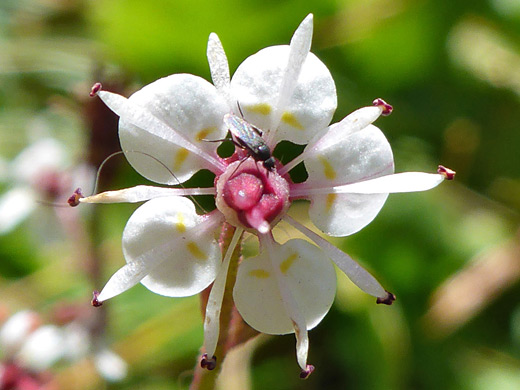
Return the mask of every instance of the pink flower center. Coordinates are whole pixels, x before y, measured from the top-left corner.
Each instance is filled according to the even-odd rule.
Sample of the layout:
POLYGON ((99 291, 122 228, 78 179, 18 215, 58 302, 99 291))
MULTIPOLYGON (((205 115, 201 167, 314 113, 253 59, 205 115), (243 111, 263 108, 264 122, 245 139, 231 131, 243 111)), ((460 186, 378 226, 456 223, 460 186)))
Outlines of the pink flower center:
POLYGON ((217 192, 216 201, 217 208, 224 214, 228 222, 234 225, 265 234, 282 218, 289 206, 289 182, 274 171, 269 171, 260 163, 255 162, 251 157, 244 161, 237 161, 229 165, 224 173, 217 178, 216 185, 217 192))

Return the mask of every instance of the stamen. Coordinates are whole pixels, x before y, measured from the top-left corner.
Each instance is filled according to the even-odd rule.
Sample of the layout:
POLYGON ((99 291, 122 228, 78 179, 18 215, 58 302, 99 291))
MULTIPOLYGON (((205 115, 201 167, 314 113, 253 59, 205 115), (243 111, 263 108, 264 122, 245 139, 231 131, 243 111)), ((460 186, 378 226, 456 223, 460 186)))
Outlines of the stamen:
POLYGON ((306 369, 302 369, 300 373, 300 378, 305 380, 306 379, 311 375, 315 368, 313 365, 307 364, 306 369))
MULTIPOLYGON (((237 228, 228 247, 209 296, 206 308, 206 313, 204 323, 204 346, 206 351, 212 355, 216 352, 220 329, 220 316, 223 298, 225 290, 228 271, 231 257, 242 236, 243 230, 242 228, 237 228)), ((216 359, 214 355, 215 363, 216 365, 216 359)))
POLYGON ((96 96, 98 92, 102 89, 102 84, 98 82, 93 85, 89 94, 90 97, 92 97, 96 96))
POLYGON ((448 168, 441 165, 439 165, 438 168, 437 172, 443 176, 447 180, 453 180, 455 176, 456 172, 448 168))
POLYGON ((80 199, 84 197, 81 191, 81 188, 77 188, 74 192, 68 199, 67 203, 72 207, 75 207, 79 205, 80 203, 80 199))
POLYGON ((386 103, 383 99, 379 98, 378 98, 373 101, 373 105, 377 107, 379 107, 383 110, 381 115, 386 116, 390 115, 392 113, 393 109, 393 108, 390 104, 386 103))
POLYGON ((392 305, 392 303, 396 300, 396 296, 388 291, 385 290, 387 294, 385 297, 379 297, 376 299, 376 303, 379 304, 392 305))
POLYGON ((208 359, 208 357, 207 353, 206 353, 202 355, 200 364, 203 369, 206 369, 210 371, 216 368, 216 365, 217 359, 214 355, 212 358, 208 359))
POLYGON ((102 306, 103 303, 102 302, 98 300, 100 293, 100 292, 96 290, 94 291, 93 292, 93 297, 91 303, 91 305, 95 307, 99 307, 102 306))

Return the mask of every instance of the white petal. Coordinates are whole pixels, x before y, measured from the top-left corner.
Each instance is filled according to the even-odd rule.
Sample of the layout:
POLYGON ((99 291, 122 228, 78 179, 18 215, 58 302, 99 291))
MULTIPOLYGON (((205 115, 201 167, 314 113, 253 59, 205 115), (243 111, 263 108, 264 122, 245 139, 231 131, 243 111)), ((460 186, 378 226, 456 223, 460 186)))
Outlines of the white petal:
POLYGON ((39 328, 30 335, 16 356, 16 360, 23 366, 33 371, 39 372, 47 369, 63 357, 65 351, 64 346, 64 340, 62 331, 58 327, 51 325, 47 325, 39 328))
POLYGON ((237 228, 231 241, 219 270, 218 275, 211 289, 207 304, 204 325, 204 346, 207 354, 210 358, 214 356, 218 341, 220 326, 220 315, 230 261, 232 255, 243 232, 243 229, 237 228))
POLYGON ((272 129, 272 134, 268 145, 272 146, 282 140, 287 140, 299 144, 305 144, 329 124, 337 104, 335 85, 329 70, 313 53, 308 53, 304 61, 296 83, 292 88, 292 94, 288 94, 286 89, 283 90, 289 97, 284 107, 278 107, 282 84, 290 54, 290 46, 273 46, 264 49, 249 57, 239 66, 232 79, 231 83, 232 95, 239 103, 247 120, 266 132, 272 129), (271 127, 273 122, 279 122, 276 128, 271 127))
POLYGON ((107 349, 104 349, 94 355, 94 362, 97 370, 104 379, 110 382, 117 382, 123 380, 127 376, 128 368, 127 364, 120 356, 116 354, 112 351, 107 349))
POLYGON ((10 190, 0 197, 0 234, 6 234, 12 230, 27 217, 36 208, 35 193, 28 187, 17 187, 10 190))
POLYGON ((225 98, 230 105, 235 103, 230 101, 230 75, 228 61, 220 39, 215 33, 211 33, 209 37, 207 50, 207 54, 212 80, 215 87, 225 98))
MULTIPOLYGON (((376 126, 370 125, 363 130, 356 132, 342 139, 337 143, 314 153, 309 153, 304 163, 309 175, 308 179, 302 187, 313 188, 326 188, 353 183, 386 175, 393 173, 393 155, 389 144, 382 132, 376 126)), ((309 212, 310 218, 319 229, 332 236, 345 236, 357 232, 373 220, 380 210, 387 198, 387 194, 315 194, 309 193, 306 197, 311 200, 311 206, 309 212)))
POLYGON ((205 217, 196 214, 194 205, 189 199, 181 197, 154 198, 136 210, 127 223, 123 235, 123 250, 126 261, 130 264, 135 261, 143 261, 151 263, 159 262, 160 265, 149 270, 147 276, 140 282, 146 287, 157 294, 176 297, 193 295, 201 291, 214 281, 221 261, 221 255, 218 243, 214 237, 221 221, 221 213, 215 213, 205 217), (154 255, 157 250, 161 254, 154 255))
POLYGON ((166 184, 177 184, 186 180, 199 170, 205 167, 214 171, 222 170, 223 166, 216 154, 217 143, 207 142, 203 139, 223 139, 227 131, 222 121, 223 115, 230 111, 228 105, 212 85, 203 79, 192 75, 184 74, 177 74, 158 80, 136 92, 128 100, 118 95, 103 91, 97 93, 109 107, 120 116, 119 133, 122 148, 131 165, 142 175, 153 181, 166 184))
POLYGON ((294 239, 280 246, 275 243, 276 251, 267 254, 267 247, 257 257, 245 259, 239 266, 236 285, 233 294, 235 303, 241 315, 247 323, 258 331, 269 334, 285 334, 294 332, 294 324, 289 315, 283 299, 270 258, 271 256, 279 268, 283 277, 283 283, 290 291, 305 320, 306 326, 301 328, 312 329, 321 321, 332 305, 336 288, 336 275, 331 262, 320 249, 305 241, 294 239))
POLYGON ((39 321, 38 315, 36 313, 26 310, 15 313, 2 325, 0 332, 0 346, 3 354, 8 357, 18 349, 37 325, 39 321))
POLYGON ((127 264, 114 274, 100 293, 98 300, 102 302, 123 292, 140 282, 151 291, 161 295, 177 297, 194 295, 204 289, 215 279, 221 256, 214 234, 221 220, 221 214, 215 213, 205 216, 197 216, 193 203, 188 199, 181 197, 165 197, 150 200, 137 209, 128 221, 123 234, 123 251, 127 264))
MULTIPOLYGON (((270 256, 271 264, 280 294, 286 313, 292 322, 297 342, 296 348, 297 352, 297 362, 304 371, 307 367, 307 360, 309 345, 307 322, 301 307, 295 298, 290 285, 285 280, 284 276, 294 265, 289 263, 290 259, 294 259, 294 254, 289 254, 285 261, 279 263, 274 256, 270 256), (289 264, 286 268, 285 264, 289 264)), ((268 239, 267 241, 266 249, 268 250, 268 254, 275 253, 277 250, 275 243, 268 239)), ((334 300, 336 282, 334 278, 334 292, 332 298, 334 300)), ((295 246, 296 241, 289 244, 295 246)))
POLYGON ((300 155, 280 169, 279 172, 282 175, 288 172, 297 165, 306 159, 309 154, 315 154, 324 150, 357 132, 364 129, 378 118, 381 114, 383 110, 381 106, 369 106, 356 110, 350 114, 341 121, 330 126, 319 133, 312 139, 300 155))
POLYGON ((272 145, 277 144, 272 142, 274 137, 275 132, 270 130, 278 128, 282 115, 290 100, 293 94, 303 65, 310 51, 312 41, 313 25, 313 15, 309 14, 302 22, 292 37, 289 47, 289 55, 287 63, 284 69, 279 93, 278 100, 274 108, 274 112, 272 117, 270 126, 268 127, 267 140, 268 144, 272 145))
POLYGON ((78 199, 82 203, 135 203, 161 197, 197 195, 211 195, 215 194, 215 190, 213 187, 209 188, 170 188, 140 185, 126 189, 102 192, 102 193, 78 199))
POLYGON ((326 254, 349 278, 356 285, 365 292, 375 297, 382 298, 386 297, 387 293, 378 281, 364 268, 345 253, 333 245, 293 219, 285 215, 284 220, 300 231, 316 243, 326 254))

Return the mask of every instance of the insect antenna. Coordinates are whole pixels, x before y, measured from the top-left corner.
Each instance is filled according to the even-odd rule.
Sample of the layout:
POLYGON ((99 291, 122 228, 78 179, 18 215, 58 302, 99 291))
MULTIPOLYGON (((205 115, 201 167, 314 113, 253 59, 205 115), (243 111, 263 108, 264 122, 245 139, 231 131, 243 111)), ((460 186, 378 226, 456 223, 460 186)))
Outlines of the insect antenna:
POLYGON ((123 151, 118 151, 111 154, 105 158, 99 166, 97 170, 96 177, 92 194, 96 194, 98 192, 98 188, 100 177, 101 172, 106 163, 115 156, 123 154, 123 151))
POLYGON ((243 112, 240 105, 239 101, 237 101, 237 106, 241 115, 242 118, 245 119, 244 116, 243 112))

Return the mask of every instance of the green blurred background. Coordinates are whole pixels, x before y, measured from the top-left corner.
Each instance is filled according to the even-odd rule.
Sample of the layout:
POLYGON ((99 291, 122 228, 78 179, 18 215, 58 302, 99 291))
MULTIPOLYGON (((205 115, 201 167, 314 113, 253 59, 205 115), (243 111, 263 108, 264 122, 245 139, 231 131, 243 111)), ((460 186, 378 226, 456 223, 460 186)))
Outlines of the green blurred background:
MULTIPOLYGON (((279 0, 217 1, 177 0, 0 0, 0 151, 6 171, 10 160, 43 133, 66 143, 74 165, 86 160, 96 165, 112 151, 114 120, 87 96, 95 80, 127 96, 152 80, 174 73, 192 73, 210 79, 205 52, 208 34, 216 31, 224 45, 232 71, 248 56, 266 46, 288 43, 294 30, 310 11, 316 16, 312 51, 330 68, 339 94, 335 121, 380 96, 395 107, 392 115, 377 122, 394 148, 396 171, 434 171, 439 163, 458 171, 456 180, 425 193, 391 195, 376 220, 356 235, 333 242, 367 266, 398 299, 392 307, 380 307, 340 275, 336 301, 330 313, 310 335, 310 361, 317 369, 306 382, 298 378, 293 336, 264 337, 237 353, 223 377, 222 389, 516 389, 520 388, 520 246, 518 230, 520 202, 520 6, 519 0, 279 0)), ((97 277, 88 276, 73 238, 58 224, 53 207, 42 204, 31 217, 0 238, 0 299, 5 313, 30 307, 51 322, 53 307, 61 302, 85 302, 124 262, 119 244, 122 230, 135 205, 107 205, 81 211, 83 220, 95 220, 94 243, 103 260, 97 277)), ((64 388, 99 389, 187 389, 203 338, 197 297, 170 300, 137 286, 106 304, 108 319, 107 341, 130 365, 128 377, 119 384, 103 384, 86 361, 60 366, 52 370, 64 388)), ((108 164, 103 186, 115 189, 145 182, 119 156, 108 164)), ((0 194, 14 185, 5 179, 0 185, 0 194)))

